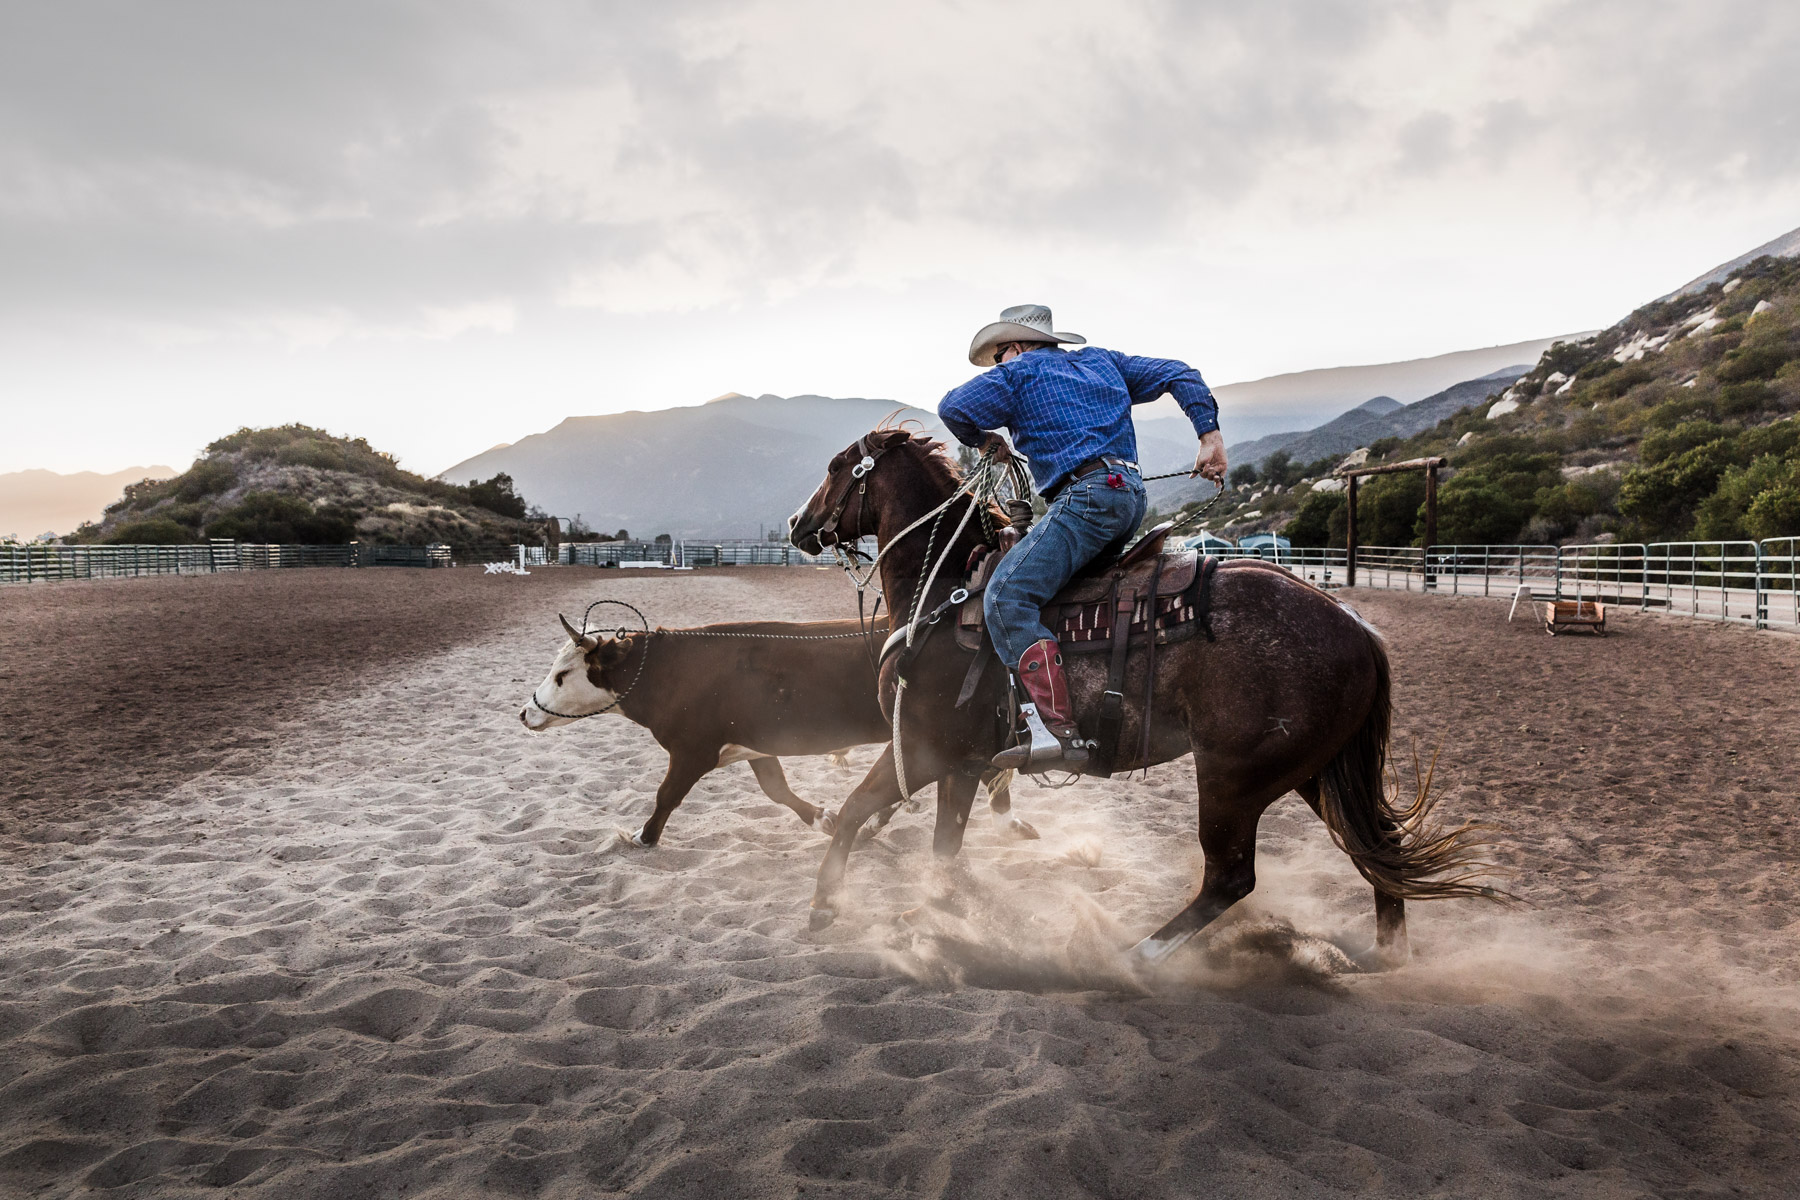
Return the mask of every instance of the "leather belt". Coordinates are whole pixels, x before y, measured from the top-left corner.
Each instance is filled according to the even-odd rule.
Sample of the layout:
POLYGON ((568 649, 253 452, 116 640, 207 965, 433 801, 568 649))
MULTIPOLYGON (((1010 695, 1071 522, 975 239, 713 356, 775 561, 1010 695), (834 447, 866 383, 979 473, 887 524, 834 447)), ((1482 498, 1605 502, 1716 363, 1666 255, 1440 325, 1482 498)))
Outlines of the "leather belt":
POLYGON ((1084 461, 1076 466, 1069 474, 1042 493, 1047 504, 1051 503, 1070 483, 1089 474, 1110 468, 1115 469, 1128 469, 1134 472, 1139 471, 1138 463, 1115 456, 1106 455, 1084 461))

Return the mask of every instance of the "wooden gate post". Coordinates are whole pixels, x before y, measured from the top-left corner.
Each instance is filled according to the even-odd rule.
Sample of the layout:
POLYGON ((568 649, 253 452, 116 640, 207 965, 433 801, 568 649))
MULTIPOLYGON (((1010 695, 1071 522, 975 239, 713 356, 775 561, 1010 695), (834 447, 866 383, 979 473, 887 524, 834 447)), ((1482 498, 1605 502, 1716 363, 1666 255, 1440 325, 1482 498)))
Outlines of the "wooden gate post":
POLYGON ((1431 564, 1429 556, 1430 548, 1437 544, 1437 494, 1438 466, 1432 465, 1425 470, 1426 480, 1424 554, 1424 585, 1429 588, 1435 585, 1435 576, 1431 569, 1431 564))
POLYGON ((1347 537, 1346 576, 1346 587, 1356 586, 1357 554, 1357 502, 1358 478, 1353 475, 1348 478, 1346 491, 1347 495, 1346 531, 1347 537))

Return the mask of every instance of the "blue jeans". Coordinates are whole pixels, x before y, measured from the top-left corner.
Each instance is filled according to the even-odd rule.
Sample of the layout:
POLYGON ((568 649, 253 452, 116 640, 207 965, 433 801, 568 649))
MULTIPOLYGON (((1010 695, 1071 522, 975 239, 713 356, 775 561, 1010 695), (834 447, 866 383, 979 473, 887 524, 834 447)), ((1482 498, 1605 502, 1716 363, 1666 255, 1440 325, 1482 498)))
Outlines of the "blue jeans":
POLYGON ((983 595, 987 631, 1005 664, 1012 669, 1032 643, 1055 635, 1042 624, 1041 609, 1070 578, 1109 545, 1130 535, 1143 520, 1148 505, 1144 486, 1136 471, 1122 470, 1123 487, 1108 486, 1109 470, 1100 470, 1068 483, 1017 546, 1001 560, 983 595))

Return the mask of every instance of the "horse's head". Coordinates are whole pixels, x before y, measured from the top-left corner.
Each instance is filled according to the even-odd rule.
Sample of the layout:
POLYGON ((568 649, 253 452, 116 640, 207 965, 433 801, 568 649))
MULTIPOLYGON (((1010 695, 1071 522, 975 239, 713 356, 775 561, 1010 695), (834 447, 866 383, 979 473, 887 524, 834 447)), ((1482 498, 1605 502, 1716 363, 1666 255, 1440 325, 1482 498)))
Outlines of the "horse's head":
POLYGON ((624 633, 595 635, 578 632, 565 618, 558 616, 570 640, 560 647, 549 671, 520 712, 520 719, 527 729, 537 731, 561 725, 611 709, 615 711, 621 693, 630 686, 630 678, 620 678, 620 668, 635 647, 638 635, 624 633))
MULTIPOLYGON (((878 516, 919 473, 876 467, 887 457, 925 459, 936 451, 936 442, 905 429, 878 429, 861 438, 831 459, 824 478, 810 498, 789 518, 790 542, 807 553, 821 554, 827 546, 853 543, 862 536, 878 535, 878 516)), ((942 500, 948 489, 931 502, 942 500)))

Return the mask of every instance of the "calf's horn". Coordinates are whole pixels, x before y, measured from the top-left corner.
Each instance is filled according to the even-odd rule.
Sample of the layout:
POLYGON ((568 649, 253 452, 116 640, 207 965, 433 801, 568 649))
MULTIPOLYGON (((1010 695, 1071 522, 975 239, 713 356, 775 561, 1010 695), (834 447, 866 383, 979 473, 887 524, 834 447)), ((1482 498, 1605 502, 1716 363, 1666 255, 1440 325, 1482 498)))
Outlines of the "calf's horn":
POLYGON ((566 617, 559 613, 559 620, 573 642, 579 645, 583 644, 583 636, 567 621, 566 617))

